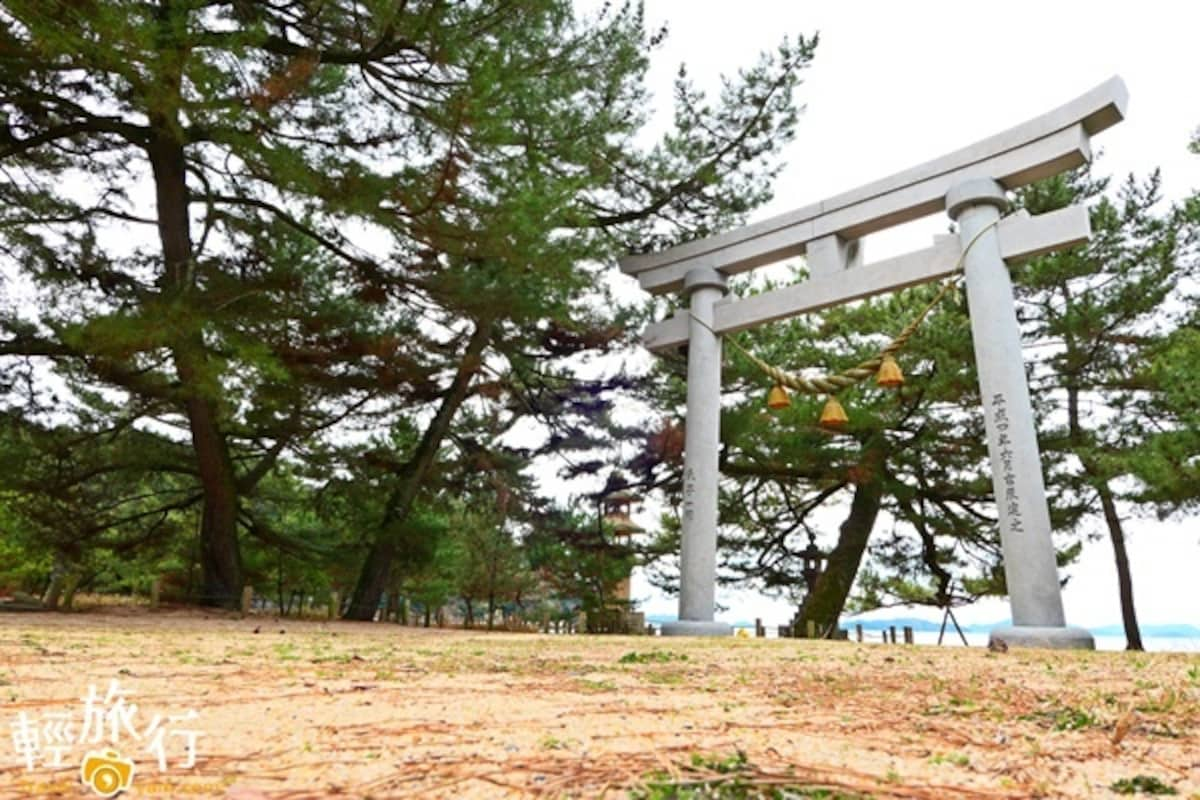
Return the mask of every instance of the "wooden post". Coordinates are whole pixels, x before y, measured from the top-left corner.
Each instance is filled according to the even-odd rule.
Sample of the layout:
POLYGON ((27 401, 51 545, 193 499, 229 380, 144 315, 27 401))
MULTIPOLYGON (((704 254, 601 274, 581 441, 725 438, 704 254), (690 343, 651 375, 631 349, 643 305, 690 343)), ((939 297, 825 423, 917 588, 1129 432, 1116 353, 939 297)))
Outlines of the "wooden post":
POLYGON ((860 643, 863 642, 863 627, 861 623, 855 624, 856 641, 860 643))
POLYGON ((959 634, 964 646, 969 646, 968 641, 952 610, 947 606, 947 614, 954 625, 956 630, 959 634))
POLYGON ((161 577, 156 577, 152 582, 150 590, 150 605, 152 609, 159 609, 160 603, 162 581, 161 577))
POLYGON ((254 590, 252 586, 247 585, 243 588, 241 600, 241 613, 244 615, 248 615, 251 610, 253 602, 254 590))
POLYGON ((914 644, 914 632, 912 626, 904 626, 903 631, 904 643, 908 645, 914 644))
POLYGON ((816 625, 815 621, 810 619, 806 621, 806 638, 813 639, 817 638, 816 625))
POLYGON ((896 644, 897 641, 896 636, 896 626, 889 626, 890 640, 891 644, 896 644))
POLYGON ((327 619, 332 620, 336 619, 340 610, 340 598, 338 590, 331 590, 329 596, 327 607, 327 619))
POLYGON ((756 638, 765 638, 766 634, 765 631, 765 627, 761 618, 756 618, 755 623, 755 634, 756 638))

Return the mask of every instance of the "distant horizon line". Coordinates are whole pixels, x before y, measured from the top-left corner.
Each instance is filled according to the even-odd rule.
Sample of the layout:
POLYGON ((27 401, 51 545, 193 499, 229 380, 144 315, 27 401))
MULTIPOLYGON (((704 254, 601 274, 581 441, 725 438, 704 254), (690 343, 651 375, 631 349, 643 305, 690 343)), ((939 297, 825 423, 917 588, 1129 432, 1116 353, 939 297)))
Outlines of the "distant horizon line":
MULTIPOLYGON (((851 627, 861 624, 864 630, 879 630, 891 627, 911 627, 917 631, 937 631, 941 629, 942 622, 912 617, 897 617, 859 620, 854 617, 844 617, 839 620, 839 627, 851 627)), ((1200 638, 1200 627, 1192 623, 1170 622, 1139 624, 1138 628, 1143 636, 1155 636, 1161 638, 1200 638)), ((1125 632, 1123 623, 1118 622, 1098 625, 1084 625, 1080 626, 1097 636, 1123 636, 1125 632)), ((987 633, 994 628, 1011 624, 1011 620, 1005 619, 992 622, 960 625, 962 631, 970 633, 987 633)), ((677 615, 648 614, 645 621, 658 624, 678 621, 677 615)), ((755 628, 754 620, 739 620, 728 623, 735 628, 755 628)), ((953 624, 946 624, 947 633, 955 631, 953 624)))

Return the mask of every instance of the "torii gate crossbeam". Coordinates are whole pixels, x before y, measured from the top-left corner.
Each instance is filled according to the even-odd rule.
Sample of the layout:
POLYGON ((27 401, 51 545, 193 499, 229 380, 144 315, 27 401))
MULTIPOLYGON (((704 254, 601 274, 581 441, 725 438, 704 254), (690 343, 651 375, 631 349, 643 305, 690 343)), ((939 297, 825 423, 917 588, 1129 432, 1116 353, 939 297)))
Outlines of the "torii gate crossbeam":
POLYGON ((626 257, 620 267, 653 294, 682 290, 689 299, 689 310, 647 328, 644 341, 653 352, 688 345, 688 380, 679 622, 663 626, 666 635, 725 635, 730 627, 714 621, 720 392, 721 335, 949 275, 973 238, 963 261, 1013 623, 993 631, 992 637, 1013 645, 1089 648, 1095 645, 1088 631, 1065 625, 1048 509, 1007 264, 1086 241, 1090 233, 1086 209, 1074 207, 1036 217, 999 217, 1009 204, 1004 192, 1081 165, 1090 158, 1090 137, 1124 119, 1128 92, 1116 76, 1082 96, 1046 114, 943 157, 816 204, 722 234, 687 243, 660 252, 626 257), (943 210, 959 224, 958 236, 936 237, 932 248, 867 265, 861 264, 860 237, 943 210), (747 299, 724 299, 727 276, 804 254, 812 277, 806 281, 747 299))

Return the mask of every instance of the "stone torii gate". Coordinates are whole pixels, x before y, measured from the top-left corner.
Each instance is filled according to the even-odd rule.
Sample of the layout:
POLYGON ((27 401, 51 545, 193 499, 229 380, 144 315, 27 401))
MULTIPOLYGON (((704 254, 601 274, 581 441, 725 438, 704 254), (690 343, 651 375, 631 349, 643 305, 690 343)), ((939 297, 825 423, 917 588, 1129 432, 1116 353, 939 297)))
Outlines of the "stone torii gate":
POLYGON ((1117 76, 1078 98, 1046 114, 950 154, 823 201, 766 220, 655 253, 628 256, 620 261, 621 270, 638 278, 642 289, 655 294, 683 291, 691 308, 646 328, 643 341, 652 352, 688 346, 684 495, 679 622, 663 626, 664 635, 728 635, 730 626, 714 621, 722 334, 949 276, 962 257, 999 522, 1013 624, 991 631, 991 637, 1014 645, 1072 648, 1093 648, 1089 632, 1066 625, 1008 264, 1087 241, 1091 233, 1086 208, 1075 206, 1034 217, 1023 214, 1000 219, 1009 206, 1005 192, 1089 162, 1089 138, 1124 119, 1128 92, 1117 76), (958 236, 936 236, 931 248, 863 265, 860 237, 944 210, 958 225, 958 236), (727 276, 805 254, 811 278, 800 283, 744 299, 725 298, 727 276))

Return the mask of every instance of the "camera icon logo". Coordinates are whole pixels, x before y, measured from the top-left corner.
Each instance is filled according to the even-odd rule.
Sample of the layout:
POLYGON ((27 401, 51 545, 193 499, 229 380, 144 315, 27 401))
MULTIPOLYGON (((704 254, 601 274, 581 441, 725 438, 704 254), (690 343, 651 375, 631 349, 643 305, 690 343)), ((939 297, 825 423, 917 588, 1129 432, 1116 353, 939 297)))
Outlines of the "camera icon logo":
POLYGON ((131 786, 135 770, 133 760, 122 758, 116 750, 106 750, 104 751, 89 751, 84 757, 81 767, 81 781, 99 795, 106 798, 112 797, 131 786))

